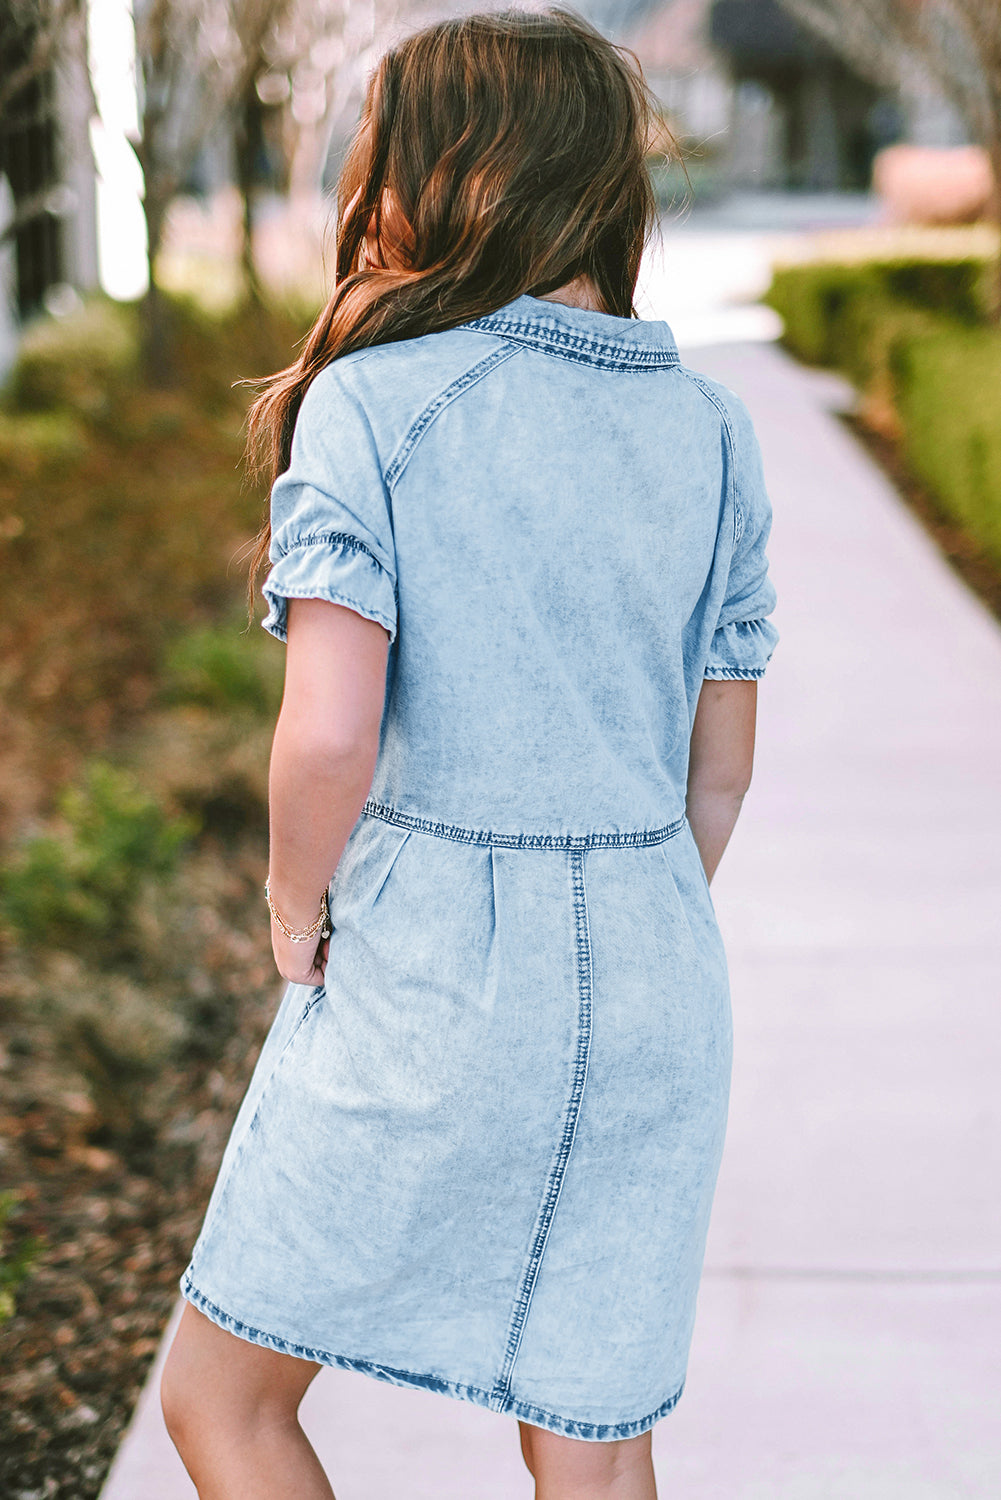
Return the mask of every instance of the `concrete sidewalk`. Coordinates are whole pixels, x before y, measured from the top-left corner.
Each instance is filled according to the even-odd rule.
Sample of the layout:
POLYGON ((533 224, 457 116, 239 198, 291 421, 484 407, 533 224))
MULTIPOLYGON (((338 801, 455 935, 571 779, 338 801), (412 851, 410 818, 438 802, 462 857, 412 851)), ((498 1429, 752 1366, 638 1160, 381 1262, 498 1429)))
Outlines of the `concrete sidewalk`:
MULTIPOLYGON (((745 396, 760 438, 776 517, 771 552, 782 640, 762 686, 755 782, 712 891, 730 956, 736 1056, 729 1133, 715 1206, 686 1394, 653 1435, 663 1500, 995 1500, 1001 1492, 1001 1201, 1001 1013, 1001 629, 955 577, 864 452, 827 410, 837 382, 802 370, 767 342, 682 350, 687 361, 745 396)), ((325 1370, 307 1394, 302 1417, 341 1500, 530 1500, 514 1421, 444 1397, 396 1389, 356 1374, 325 1370)), ((159 1361, 104 1492, 104 1500, 187 1500, 195 1495, 163 1431, 155 1393, 159 1361)))

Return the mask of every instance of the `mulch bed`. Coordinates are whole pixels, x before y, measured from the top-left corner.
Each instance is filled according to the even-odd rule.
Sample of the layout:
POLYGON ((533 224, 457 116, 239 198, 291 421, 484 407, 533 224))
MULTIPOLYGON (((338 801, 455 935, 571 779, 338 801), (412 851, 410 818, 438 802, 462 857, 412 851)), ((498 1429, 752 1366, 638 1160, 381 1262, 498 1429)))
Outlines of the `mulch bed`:
POLYGON ((269 928, 260 920, 259 854, 248 873, 246 922, 231 952, 225 988, 238 991, 230 1033, 214 1057, 175 1067, 156 1080, 156 1139, 115 1145, 101 1138, 88 1097, 51 1046, 43 1025, 4 1010, 0 1056, 0 1180, 21 1198, 6 1232, 8 1245, 36 1235, 43 1245, 30 1273, 16 1292, 16 1313, 0 1330, 0 1494, 4 1500, 92 1500, 98 1496, 146 1378, 178 1293, 178 1282, 193 1246, 233 1118, 280 997, 281 984, 270 960, 269 928))

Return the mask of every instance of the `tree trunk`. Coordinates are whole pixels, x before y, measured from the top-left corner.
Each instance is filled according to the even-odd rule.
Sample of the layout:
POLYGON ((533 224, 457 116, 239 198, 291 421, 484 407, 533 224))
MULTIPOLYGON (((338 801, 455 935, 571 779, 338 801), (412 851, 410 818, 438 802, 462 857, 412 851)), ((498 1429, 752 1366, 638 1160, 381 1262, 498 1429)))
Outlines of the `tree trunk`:
POLYGON ((237 183, 242 205, 242 227, 240 261, 246 295, 252 304, 259 307, 263 302, 263 293, 255 262, 253 239, 255 172, 255 161, 257 145, 258 106, 254 82, 250 82, 243 98, 236 102, 235 159, 237 183))
POLYGON ((148 181, 144 204, 147 229, 148 286, 140 310, 140 334, 142 365, 146 380, 151 387, 161 389, 170 388, 176 381, 176 369, 166 300, 156 280, 155 263, 162 239, 166 214, 166 204, 159 202, 155 195, 150 193, 148 181))
MULTIPOLYGON (((991 215, 1001 236, 1001 128, 988 145, 988 153, 993 176, 991 215)), ((991 292, 994 304, 988 308, 988 316, 996 326, 1001 327, 1001 244, 994 262, 991 292)))

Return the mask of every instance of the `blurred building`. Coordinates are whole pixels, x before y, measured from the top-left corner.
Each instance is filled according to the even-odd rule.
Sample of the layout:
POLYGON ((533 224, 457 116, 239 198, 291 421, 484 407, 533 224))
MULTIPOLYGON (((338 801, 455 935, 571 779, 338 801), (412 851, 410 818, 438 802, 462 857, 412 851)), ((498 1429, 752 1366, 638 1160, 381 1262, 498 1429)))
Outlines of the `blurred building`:
POLYGON ((688 165, 705 190, 759 189, 831 192, 869 189, 874 156, 883 147, 902 139, 929 145, 954 145, 965 139, 958 119, 928 81, 916 74, 908 91, 880 87, 860 75, 842 56, 794 19, 778 0, 662 0, 635 22, 628 38, 670 119, 695 155, 688 165))
MULTIPOLYGON (((33 70, 0 111, 0 376, 12 362, 21 326, 35 314, 68 305, 76 292, 88 291, 98 284, 95 172, 88 137, 88 124, 92 112, 91 93, 81 65, 65 62, 33 70)), ((0 59, 0 88, 31 60, 33 37, 27 29, 14 33, 9 12, 4 21, 0 59)))

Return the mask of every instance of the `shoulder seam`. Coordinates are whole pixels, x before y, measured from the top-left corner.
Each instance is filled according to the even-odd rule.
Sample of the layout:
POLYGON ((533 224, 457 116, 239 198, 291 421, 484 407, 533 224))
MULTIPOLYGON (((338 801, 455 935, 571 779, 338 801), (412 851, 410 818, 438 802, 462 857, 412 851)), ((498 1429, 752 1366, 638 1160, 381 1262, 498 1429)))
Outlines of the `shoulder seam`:
POLYGON ((696 372, 684 365, 678 365, 679 371, 687 377, 706 397, 718 411, 727 439, 730 455, 730 486, 733 498, 734 518, 734 529, 733 544, 735 549, 743 532, 744 514, 740 504, 736 479, 736 446, 732 427, 726 406, 703 378, 696 372))
POLYGON ((391 490, 400 477, 421 439, 440 414, 457 396, 484 377, 499 364, 510 358, 519 351, 518 347, 504 343, 453 380, 428 403, 411 425, 386 470, 384 478, 387 489, 391 490))

